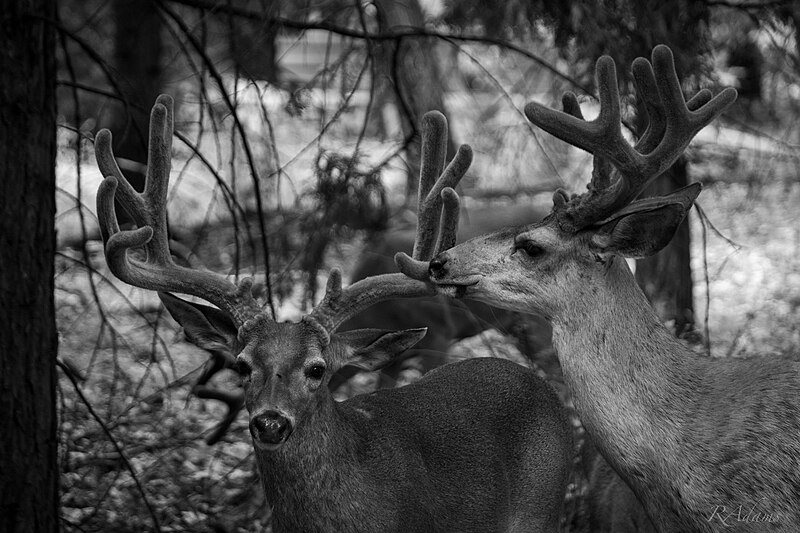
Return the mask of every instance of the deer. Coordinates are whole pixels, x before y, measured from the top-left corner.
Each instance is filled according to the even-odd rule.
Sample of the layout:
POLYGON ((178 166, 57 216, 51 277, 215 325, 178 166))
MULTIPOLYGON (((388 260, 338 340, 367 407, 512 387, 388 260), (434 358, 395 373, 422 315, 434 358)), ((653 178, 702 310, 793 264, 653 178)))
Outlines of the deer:
MULTIPOLYGON (((372 276, 342 288, 342 273, 335 269, 330 273, 323 300, 297 322, 279 322, 253 297, 251 277, 235 283, 221 274, 180 266, 173 261, 168 249, 166 197, 170 171, 173 124, 173 100, 165 94, 158 98, 151 112, 147 171, 144 193, 135 192, 115 163, 108 130, 97 132, 96 159, 104 177, 97 194, 97 211, 109 270, 124 283, 163 294, 180 293, 204 300, 209 306, 173 296, 161 297, 190 340, 204 348, 236 354, 236 367, 244 377, 245 402, 255 455, 276 532, 415 532, 556 531, 571 463, 573 434, 554 391, 531 370, 498 358, 477 358, 445 365, 412 384, 335 402, 327 385, 333 373, 345 364, 376 370, 419 341, 426 332, 420 328, 395 331, 367 329, 339 332, 338 327, 353 315, 386 298, 413 298, 434 295, 433 285, 395 273, 372 276), (135 222, 137 229, 120 231, 115 211, 115 197, 135 222)), ((413 258, 425 262, 454 243, 459 200, 453 189, 471 164, 472 150, 464 144, 445 169, 446 119, 436 111, 423 117, 418 228, 413 258)))
POLYGON ((581 461, 585 471, 587 484, 583 499, 587 526, 592 533, 653 533, 657 530, 640 501, 630 487, 607 462, 590 440, 586 439, 583 443, 581 454, 581 461))
POLYGON ((688 100, 683 95, 670 48, 660 45, 653 49, 650 61, 638 57, 631 66, 637 95, 644 102, 649 126, 635 145, 623 138, 615 62, 610 57, 600 57, 595 69, 600 106, 599 117, 585 121, 575 94, 565 93, 562 112, 531 101, 523 110, 531 122, 554 136, 594 155, 594 166, 587 192, 572 196, 559 189, 554 193, 551 213, 540 223, 502 230, 467 241, 443 252, 427 264, 404 255, 397 258, 402 270, 413 278, 433 281, 440 294, 476 299, 508 310, 540 313, 552 323, 554 347, 578 413, 601 454, 637 495, 658 531, 800 531, 800 365, 795 358, 716 359, 699 355, 667 331, 635 282, 625 259, 652 256, 667 244, 702 189, 697 182, 661 197, 636 199, 640 192, 681 155, 692 138, 736 100, 736 90, 728 87, 715 96, 704 89, 688 100))

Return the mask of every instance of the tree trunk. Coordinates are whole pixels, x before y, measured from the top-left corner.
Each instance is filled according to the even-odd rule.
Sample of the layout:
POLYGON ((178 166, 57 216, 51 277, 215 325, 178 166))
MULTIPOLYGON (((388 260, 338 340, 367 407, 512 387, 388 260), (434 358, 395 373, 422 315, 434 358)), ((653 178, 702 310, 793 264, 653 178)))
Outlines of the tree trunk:
POLYGON ((2 171, 0 182, 0 364, 0 510, 0 532, 58 531, 58 475, 56 450, 55 367, 57 344, 53 295, 55 234, 55 48, 51 21, 56 19, 55 2, 44 0, 13 0, 5 2, 0 14, 0 164, 2 171))
MULTIPOLYGON (((156 5, 152 2, 139 0, 113 0, 112 6, 115 25, 114 62, 123 99, 130 105, 126 108, 122 103, 114 103, 108 127, 113 132, 113 149, 119 163, 132 185, 139 191, 143 190, 144 182, 143 166, 146 162, 150 110, 163 87, 161 60, 162 41, 161 36, 161 19, 156 5)), ((127 220, 127 213, 117 205, 117 211, 121 221, 127 220)))
MULTIPOLYGON (((637 260, 635 278, 662 321, 680 338, 695 331, 692 275, 691 271, 690 226, 688 215, 681 224, 669 244, 654 256, 637 260)), ((642 192, 641 197, 660 196, 668 194, 690 183, 686 158, 682 155, 668 170, 654 180, 652 184, 642 192)), ((644 133, 647 123, 643 118, 646 114, 642 106, 642 102, 637 100, 637 112, 634 126, 637 132, 637 139, 644 133)), ((650 56, 650 51, 641 50, 641 56, 646 57, 650 56)))
POLYGON ((229 52, 239 75, 252 80, 262 80, 274 83, 279 82, 279 74, 277 64, 277 50, 276 45, 277 29, 276 25, 270 22, 270 18, 279 15, 279 4, 275 2, 264 2, 260 0, 248 0, 241 2, 242 7, 263 12, 263 20, 253 20, 228 16, 226 23, 228 28, 229 52))
MULTIPOLYGON (((439 110, 447 115, 444 104, 444 90, 436 58, 434 39, 420 37, 406 37, 399 41, 385 41, 375 46, 376 74, 376 91, 384 93, 393 90, 401 119, 401 125, 405 138, 409 138, 420 127, 422 116, 429 110, 439 110)), ((418 0, 399 2, 392 0, 376 0, 375 5, 378 12, 379 27, 382 33, 424 27, 424 17, 418 0)), ((408 146, 406 157, 409 171, 407 182, 407 198, 409 202, 415 198, 418 184, 420 149, 420 138, 417 133, 408 146)), ((448 160, 455 154, 451 136, 448 137, 448 160)))
MULTIPOLYGON (((690 231, 688 216, 679 227, 670 243, 661 251, 654 256, 637 261, 635 278, 662 320, 671 326, 676 335, 681 336, 694 331, 693 286, 690 263, 690 231)), ((682 156, 673 166, 655 180, 643 193, 642 197, 664 195, 689 184, 686 159, 682 156)))

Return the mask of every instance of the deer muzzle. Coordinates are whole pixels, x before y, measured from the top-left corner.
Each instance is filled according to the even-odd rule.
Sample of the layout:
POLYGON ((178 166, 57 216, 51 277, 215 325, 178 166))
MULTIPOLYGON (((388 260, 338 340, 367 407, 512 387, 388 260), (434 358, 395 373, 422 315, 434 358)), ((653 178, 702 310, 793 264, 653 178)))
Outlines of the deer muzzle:
POLYGON ((464 297, 467 293, 469 288, 479 283, 481 275, 460 275, 454 267, 454 261, 448 256, 447 252, 443 252, 430 261, 428 272, 429 278, 435 286, 438 293, 453 297, 464 297))
POLYGON ((446 253, 441 253, 431 260, 429 264, 429 273, 430 277, 434 279, 443 275, 447 273, 447 263, 449 258, 446 253))
POLYGON ((274 410, 270 410, 253 417, 250 422, 250 431, 256 445, 263 448, 272 449, 276 449, 285 442, 292 430, 292 425, 290 420, 280 413, 274 410))

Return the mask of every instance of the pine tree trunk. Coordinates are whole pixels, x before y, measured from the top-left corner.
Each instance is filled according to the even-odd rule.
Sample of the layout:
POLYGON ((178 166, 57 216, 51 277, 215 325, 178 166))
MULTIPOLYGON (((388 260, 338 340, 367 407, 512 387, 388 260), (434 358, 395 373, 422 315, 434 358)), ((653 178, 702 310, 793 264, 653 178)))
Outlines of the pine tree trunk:
POLYGON ((53 296, 55 231, 55 75, 53 21, 55 17, 55 2, 44 0, 11 0, 4 3, 0 13, 0 187, 0 366, 0 532, 58 532, 58 476, 56 448, 55 368, 57 341, 53 296))
MULTIPOLYGON (((690 230, 688 216, 679 227, 670 243, 662 250, 654 256, 637 261, 635 277, 640 286, 663 321, 671 326, 676 335, 683 336, 694 330, 693 286, 690 262, 690 230)), ((686 159, 682 157, 643 192, 642 197, 665 195, 689 184, 686 159)))
POLYGON ((257 0, 249 0, 241 4, 247 9, 263 12, 263 19, 257 20, 239 18, 229 15, 224 22, 227 26, 229 53, 235 65, 238 75, 253 80, 262 80, 274 83, 279 82, 279 72, 277 62, 277 52, 276 41, 278 28, 269 18, 279 16, 279 3, 273 2, 263 3, 257 0))
MULTIPOLYGON (((688 215, 679 227, 669 244, 654 256, 637 260, 635 278, 660 318, 677 336, 682 337, 695 331, 693 288, 691 265, 690 221, 688 215)), ((689 184, 688 166, 685 156, 680 156, 677 161, 642 192, 641 197, 663 196, 689 184)), ((638 138, 643 134, 647 124, 643 119, 646 113, 641 107, 641 101, 637 101, 637 113, 635 123, 638 138)), ((642 56, 649 56, 643 51, 642 56)))

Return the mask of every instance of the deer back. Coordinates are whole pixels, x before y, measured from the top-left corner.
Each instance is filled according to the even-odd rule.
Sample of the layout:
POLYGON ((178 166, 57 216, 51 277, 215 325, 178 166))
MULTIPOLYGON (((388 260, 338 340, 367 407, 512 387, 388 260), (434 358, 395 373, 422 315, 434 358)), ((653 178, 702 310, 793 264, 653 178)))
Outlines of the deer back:
POLYGON ((331 517, 327 531, 556 531, 572 452, 571 433, 558 401, 551 389, 531 372, 521 370, 511 362, 495 359, 474 359, 442 366, 412 385, 355 397, 333 406, 329 434, 297 440, 302 449, 286 446, 279 454, 257 455, 264 472, 281 472, 291 465, 306 464, 312 472, 305 473, 289 490, 284 483, 272 487, 270 502, 302 493, 315 506, 306 513, 292 512, 284 518, 287 531, 323 531, 315 517, 331 517), (354 526, 341 521, 341 508, 352 509, 354 526), (321 467, 325 464, 337 465, 333 472, 321 467))

